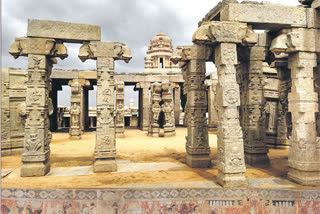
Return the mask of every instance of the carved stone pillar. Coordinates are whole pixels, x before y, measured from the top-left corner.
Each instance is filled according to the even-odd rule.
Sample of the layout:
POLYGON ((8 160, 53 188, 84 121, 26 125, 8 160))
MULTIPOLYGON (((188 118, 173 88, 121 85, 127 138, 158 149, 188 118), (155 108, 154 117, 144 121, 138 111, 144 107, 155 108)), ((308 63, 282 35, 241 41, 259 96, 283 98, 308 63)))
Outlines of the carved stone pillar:
POLYGON ((239 86, 236 80, 236 70, 235 66, 238 62, 237 57, 237 43, 257 43, 257 35, 244 23, 216 21, 211 22, 207 22, 202 24, 193 35, 193 41, 197 44, 207 44, 211 45, 215 44, 215 64, 217 67, 218 76, 217 95, 217 103, 219 119, 218 134, 218 183, 225 187, 234 187, 246 185, 247 183, 245 176, 246 167, 244 161, 243 134, 240 126, 238 106, 240 105, 240 101, 239 86))
POLYGON ((255 46, 250 48, 250 52, 247 77, 248 81, 245 110, 246 114, 244 120, 243 128, 244 136, 244 144, 245 158, 246 162, 252 165, 257 164, 264 164, 269 163, 269 159, 267 155, 268 151, 265 141, 266 130, 265 123, 266 116, 264 111, 266 102, 264 98, 263 89, 263 62, 265 59, 265 47, 255 46))
POLYGON ((122 82, 116 84, 116 137, 124 137, 124 125, 125 127, 124 120, 124 83, 122 82))
POLYGON ((16 58, 20 56, 28 56, 28 77, 26 103, 26 117, 25 132, 24 151, 22 155, 22 160, 23 164, 21 168, 21 176, 43 176, 49 172, 50 168, 49 155, 50 157, 50 149, 49 145, 51 138, 51 134, 49 131, 49 117, 48 119, 50 101, 49 94, 49 90, 51 90, 51 84, 50 77, 52 66, 56 59, 50 57, 59 56, 64 59, 67 55, 66 49, 62 43, 56 43, 56 41, 52 39, 38 38, 17 38, 10 48, 10 54, 16 58))
POLYGON ((160 103, 161 99, 161 84, 159 83, 153 83, 151 86, 151 95, 150 114, 150 121, 149 125, 148 136, 160 137, 159 136, 159 131, 160 131, 158 122, 160 113, 161 111, 160 103))
POLYGON ((319 31, 312 29, 294 28, 289 30, 283 30, 281 34, 273 40, 270 50, 277 54, 282 53, 289 53, 288 65, 291 70, 291 91, 288 96, 288 109, 292 116, 292 135, 290 141, 290 147, 288 160, 289 166, 288 178, 303 185, 320 185, 320 143, 319 138, 317 138, 315 113, 318 112, 318 95, 315 91, 314 82, 314 69, 317 65, 317 52, 320 52, 320 47, 315 44, 320 35, 319 31))
POLYGON ((162 99, 163 103, 161 107, 165 117, 164 132, 164 136, 174 136, 175 134, 175 119, 174 115, 173 98, 173 89, 171 83, 168 81, 164 81, 162 84, 162 99))
POLYGON ((181 95, 180 88, 179 84, 175 83, 173 89, 174 87, 174 108, 175 124, 176 126, 180 124, 180 99, 181 95))
POLYGON ((187 121, 186 151, 186 163, 193 168, 207 168, 211 166, 210 153, 210 149, 208 141, 208 133, 206 113, 207 109, 207 100, 205 80, 205 64, 206 60, 210 54, 210 50, 209 48, 193 45, 195 46, 186 46, 178 47, 175 51, 172 58, 173 62, 183 61, 180 66, 182 69, 185 81, 185 87, 184 89, 187 95, 186 113, 187 121))
POLYGON ((95 159, 94 166, 94 172, 109 171, 116 171, 117 167, 115 159, 116 155, 116 137, 115 132, 114 109, 114 90, 115 86, 114 71, 114 60, 121 59, 125 60, 128 63, 131 58, 131 51, 125 44, 116 42, 90 42, 82 45, 79 52, 79 57, 83 62, 87 59, 97 59, 97 114, 96 137, 96 144, 94 154, 95 159))
POLYGON ((208 88, 208 128, 210 130, 215 131, 217 130, 218 118, 218 114, 216 106, 216 93, 217 79, 215 79, 213 78, 213 74, 210 74, 210 80, 207 80, 208 88))
POLYGON ((139 89, 139 111, 140 129, 144 131, 147 131, 149 126, 149 95, 150 83, 148 82, 140 82, 138 83, 137 83, 135 88, 138 89, 139 89))
POLYGON ((10 131, 11 127, 10 120, 10 108, 9 87, 9 73, 8 69, 2 69, 1 76, 1 155, 11 155, 11 149, 12 147, 10 137, 10 131))
POLYGON ((86 86, 90 85, 89 81, 88 80, 80 79, 69 80, 69 85, 71 88, 71 95, 70 116, 70 127, 69 132, 71 140, 72 139, 81 139, 82 128, 83 122, 83 117, 84 111, 83 113, 84 108, 83 95, 83 87, 86 86))
POLYGON ((275 148, 280 148, 289 146, 289 127, 291 127, 291 117, 289 112, 288 111, 288 94, 291 90, 291 84, 290 71, 288 68, 288 63, 287 58, 280 58, 282 59, 277 59, 273 62, 271 66, 276 68, 278 72, 279 84, 279 102, 277 116, 278 116, 277 121, 277 136, 275 148))

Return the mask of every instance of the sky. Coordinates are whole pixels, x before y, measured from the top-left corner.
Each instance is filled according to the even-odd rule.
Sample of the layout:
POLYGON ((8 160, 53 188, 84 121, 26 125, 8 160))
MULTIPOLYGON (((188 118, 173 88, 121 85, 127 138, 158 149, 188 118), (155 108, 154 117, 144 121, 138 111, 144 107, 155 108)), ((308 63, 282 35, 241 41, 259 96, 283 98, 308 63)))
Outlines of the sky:
MULTIPOLYGON (((131 50, 133 58, 127 65, 124 61, 116 61, 115 67, 115 71, 128 73, 143 72, 144 64, 144 59, 150 40, 159 32, 163 32, 172 39, 173 46, 186 45, 192 45, 192 36, 197 28, 199 22, 220 0, 85 0, 55 0, 51 1, 39 0, 1 0, 1 14, 2 18, 1 33, 1 47, 2 67, 8 67, 27 68, 27 57, 20 57, 16 60, 8 53, 10 46, 13 42, 15 37, 24 37, 27 33, 27 23, 28 19, 35 19, 52 20, 99 25, 101 26, 101 41, 117 41, 125 43, 131 50)), ((68 50, 68 58, 59 61, 53 68, 74 69, 96 69, 96 63, 93 59, 82 63, 78 57, 78 52, 81 44, 75 44, 65 43, 68 50)), ((63 91, 59 93, 59 97, 58 104, 68 106, 70 102, 70 89, 67 87, 63 87, 63 91)), ((132 87, 126 87, 125 92, 125 104, 128 105, 130 99, 134 99, 137 106, 137 92, 133 92, 132 87)), ((271 2, 290 6, 294 6, 299 4, 298 0, 271 0, 271 2)), ((90 106, 95 106, 95 91, 91 91, 89 95, 90 106)))

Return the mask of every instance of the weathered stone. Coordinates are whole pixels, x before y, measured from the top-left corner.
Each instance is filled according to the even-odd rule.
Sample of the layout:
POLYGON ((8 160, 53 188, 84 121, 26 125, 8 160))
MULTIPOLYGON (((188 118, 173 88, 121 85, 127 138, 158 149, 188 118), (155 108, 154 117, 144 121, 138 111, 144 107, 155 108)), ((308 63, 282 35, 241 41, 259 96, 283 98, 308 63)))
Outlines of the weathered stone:
POLYGON ((125 127, 124 120, 124 84, 122 81, 120 84, 120 82, 116 84, 116 122, 115 120, 116 126, 116 137, 124 137, 124 125, 125 127))
POLYGON ((182 69, 185 81, 184 86, 184 91, 187 96, 187 101, 185 115, 187 127, 186 146, 186 163, 193 168, 207 168, 211 166, 210 153, 210 149, 208 141, 208 128, 206 116, 207 102, 205 79, 205 62, 211 55, 212 52, 209 47, 193 45, 195 46, 181 46, 176 49, 172 58, 173 62, 183 61, 184 63, 182 69))
POLYGON ((210 21, 212 22, 204 22, 196 31, 193 35, 192 41, 197 44, 210 44, 222 42, 236 43, 253 44, 258 42, 257 34, 253 32, 253 30, 244 23, 224 21, 225 22, 210 21))
POLYGON ((238 4, 230 3, 223 8, 220 13, 220 21, 236 21, 244 23, 252 24, 255 29, 269 29, 276 28, 282 25, 284 27, 288 25, 294 27, 307 27, 306 16, 306 9, 302 7, 293 7, 271 4, 238 4))
POLYGON ((243 134, 240 126, 238 106, 240 105, 240 97, 239 86, 236 81, 236 71, 235 66, 237 63, 236 44, 232 43, 220 43, 215 49, 215 63, 217 67, 218 74, 217 97, 217 103, 219 115, 218 138, 218 183, 225 187, 245 186, 247 183, 245 176, 246 166, 245 168, 244 157, 243 134))
POLYGON ((162 84, 162 99, 163 103, 161 106, 162 111, 163 111, 165 119, 164 130, 164 136, 174 136, 175 134, 175 121, 173 103, 173 90, 172 85, 168 82, 170 81, 164 81, 162 84))
POLYGON ((96 25, 83 24, 67 22, 43 20, 29 19, 28 22, 27 37, 40 37, 49 38, 60 39, 66 42, 71 42, 80 43, 84 41, 101 41, 101 30, 100 26, 96 25))
POLYGON ((160 137, 159 136, 160 130, 159 125, 158 123, 161 110, 160 101, 161 103, 161 84, 159 83, 153 83, 151 86, 151 94, 150 113, 150 120, 148 132, 148 136, 160 137))
POLYGON ((218 82, 216 73, 211 73, 210 76, 210 80, 206 80, 206 84, 208 85, 208 129, 212 131, 217 131, 218 121, 218 113, 216 103, 217 103, 216 94, 217 80, 218 82))

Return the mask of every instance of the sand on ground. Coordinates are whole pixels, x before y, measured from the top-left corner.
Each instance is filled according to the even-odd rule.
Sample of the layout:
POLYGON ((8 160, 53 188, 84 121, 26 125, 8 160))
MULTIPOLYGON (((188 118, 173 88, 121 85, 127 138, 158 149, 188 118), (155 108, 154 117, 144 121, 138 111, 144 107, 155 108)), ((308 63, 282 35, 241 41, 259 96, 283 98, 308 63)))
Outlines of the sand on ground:
MULTIPOLYGON (((168 170, 113 173, 107 172, 76 176, 61 176, 51 177, 47 176, 39 177, 20 177, 18 168, 22 166, 21 159, 21 155, 1 157, 1 169, 16 169, 13 173, 18 174, 14 178, 6 177, 2 179, 1 183, 3 188, 97 188, 117 186, 172 183, 196 181, 216 181, 218 172, 215 165, 209 169, 194 169, 187 167, 177 170, 168 170)), ((117 160, 128 160, 132 162, 174 162, 178 164, 185 165, 185 137, 187 133, 187 129, 183 127, 177 127, 176 132, 176 136, 170 137, 151 137, 147 136, 147 132, 136 129, 125 129, 125 138, 117 138, 117 160)), ((53 133, 53 137, 50 145, 51 151, 50 159, 51 163, 51 168, 60 167, 85 166, 93 165, 94 157, 93 157, 95 142, 95 132, 85 132, 82 136, 82 140, 71 140, 68 133, 53 133)), ((288 150, 280 150, 270 149, 269 154, 271 166, 253 167, 247 164, 246 178, 269 178, 276 177, 285 178, 288 170, 288 150)), ((213 133, 209 133, 209 142, 211 150, 211 159, 217 160, 217 136, 213 133)))

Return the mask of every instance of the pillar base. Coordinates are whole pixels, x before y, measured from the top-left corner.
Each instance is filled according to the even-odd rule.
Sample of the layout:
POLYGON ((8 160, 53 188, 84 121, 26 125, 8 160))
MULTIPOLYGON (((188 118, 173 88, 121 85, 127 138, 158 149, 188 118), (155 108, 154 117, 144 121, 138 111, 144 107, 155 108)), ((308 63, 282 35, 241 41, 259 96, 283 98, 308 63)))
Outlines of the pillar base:
POLYGON ((125 138, 124 133, 116 133, 116 138, 124 138, 124 136, 125 138))
POLYGON ((219 184, 224 187, 247 187, 248 185, 245 175, 245 173, 223 173, 219 170, 217 178, 218 184, 219 184))
POLYGON ((49 161, 45 162, 24 162, 21 168, 21 177, 28 177, 45 176, 50 170, 50 165, 49 161))
POLYGON ((268 156, 267 153, 246 153, 245 151, 244 155, 245 159, 245 163, 247 164, 254 165, 270 165, 270 161, 268 156))
POLYGON ((303 171, 289 167, 288 176, 287 174, 288 179, 294 182, 302 185, 311 186, 320 185, 320 171, 303 171))
POLYGON ((69 136, 69 139, 77 140, 81 139, 81 135, 79 136, 69 136))
POLYGON ((211 160, 209 156, 209 154, 205 155, 196 155, 186 154, 186 163, 189 167, 194 168, 210 168, 211 166, 211 160))
POLYGON ((117 166, 115 158, 109 158, 107 159, 96 159, 94 163, 93 170, 95 172, 110 172, 117 171, 117 166))
POLYGON ((164 132, 164 137, 176 136, 174 135, 176 135, 175 131, 171 132, 164 132))
POLYGON ((159 137, 159 133, 155 133, 157 132, 153 133, 148 133, 148 136, 153 137, 159 137))
POLYGON ((148 127, 142 127, 141 130, 144 131, 148 131, 148 127))

